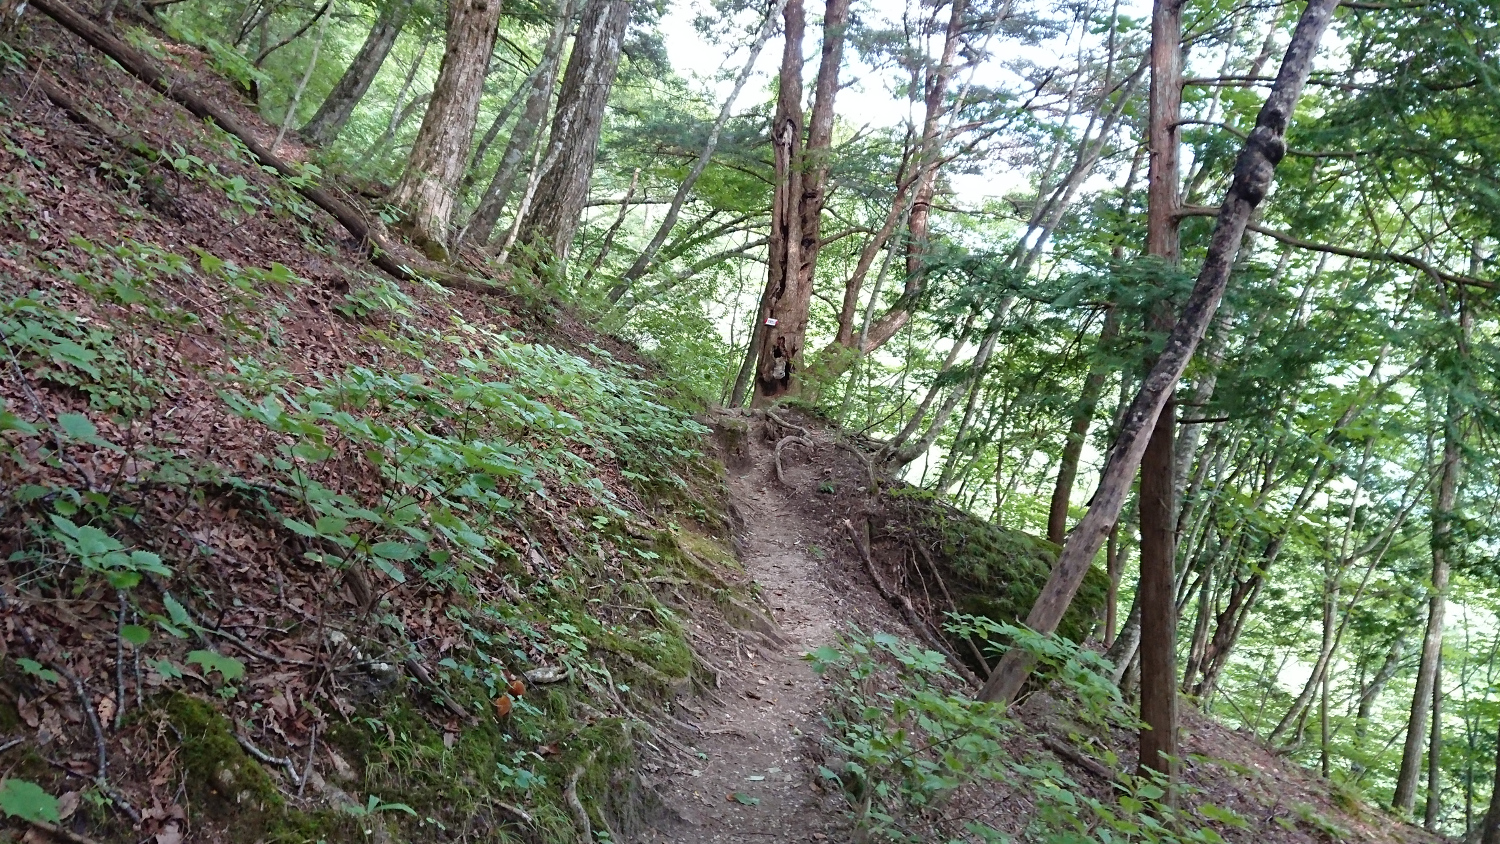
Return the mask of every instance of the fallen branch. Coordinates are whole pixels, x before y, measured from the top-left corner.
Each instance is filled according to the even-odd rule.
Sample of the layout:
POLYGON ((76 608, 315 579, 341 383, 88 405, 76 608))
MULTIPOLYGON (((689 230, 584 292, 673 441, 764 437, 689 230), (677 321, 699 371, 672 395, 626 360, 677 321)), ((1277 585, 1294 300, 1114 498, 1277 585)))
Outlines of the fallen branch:
POLYGON ((792 485, 785 479, 782 459, 782 451, 787 445, 796 444, 803 445, 810 449, 814 447, 813 441, 803 436, 793 435, 781 439, 777 443, 774 450, 774 463, 776 478, 782 485, 790 487, 792 485))
POLYGON ((870 553, 861 541, 850 519, 843 519, 842 523, 864 564, 867 572, 882 596, 902 613, 909 627, 929 646, 944 656, 955 671, 975 686, 979 686, 981 682, 973 673, 931 629, 915 610, 909 599, 895 591, 884 582, 877 569, 870 553))
POLYGON ((61 840, 71 842, 75 844, 100 844, 91 838, 74 832, 63 827, 40 820, 28 818, 21 818, 38 830, 61 840))
POLYGON ((286 772, 293 785, 301 786, 302 780, 299 776, 292 760, 284 757, 274 757, 261 750, 248 739, 236 733, 235 737, 240 746, 248 753, 262 763, 283 768, 286 772))
POLYGON ((240 140, 259 163, 281 174, 298 193, 331 216, 361 244, 373 264, 398 280, 412 282, 430 280, 449 288, 484 294, 504 294, 503 288, 460 274, 436 268, 425 268, 420 273, 393 257, 393 250, 356 209, 321 188, 309 183, 303 175, 271 152, 244 126, 225 109, 195 93, 186 83, 161 69, 149 58, 129 46, 60 0, 31 0, 33 5, 68 30, 115 61, 124 69, 156 92, 176 102, 201 119, 211 120, 226 132, 240 140))
POLYGON ((1065 742, 1050 736, 1044 736, 1042 742, 1047 748, 1070 762, 1107 782, 1112 782, 1116 777, 1115 773, 1097 761, 1085 755, 1080 751, 1065 742))

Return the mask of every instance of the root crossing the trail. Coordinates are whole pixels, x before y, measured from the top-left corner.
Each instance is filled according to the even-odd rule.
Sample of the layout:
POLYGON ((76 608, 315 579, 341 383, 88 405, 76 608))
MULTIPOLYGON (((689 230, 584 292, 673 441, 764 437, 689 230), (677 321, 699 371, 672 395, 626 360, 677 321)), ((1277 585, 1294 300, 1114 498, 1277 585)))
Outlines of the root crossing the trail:
POLYGON ((729 470, 730 499, 741 520, 741 560, 773 616, 777 636, 750 631, 722 657, 718 700, 704 697, 696 760, 680 760, 673 770, 659 772, 657 786, 672 819, 657 824, 644 840, 666 844, 713 844, 755 841, 793 842, 850 840, 841 797, 820 786, 816 760, 826 692, 804 655, 834 641, 842 625, 852 622, 910 635, 857 567, 838 562, 836 556, 854 558, 838 526, 808 512, 807 498, 818 495, 822 476, 805 462, 806 450, 837 449, 815 435, 795 437, 802 449, 785 449, 751 436, 744 467, 729 470))

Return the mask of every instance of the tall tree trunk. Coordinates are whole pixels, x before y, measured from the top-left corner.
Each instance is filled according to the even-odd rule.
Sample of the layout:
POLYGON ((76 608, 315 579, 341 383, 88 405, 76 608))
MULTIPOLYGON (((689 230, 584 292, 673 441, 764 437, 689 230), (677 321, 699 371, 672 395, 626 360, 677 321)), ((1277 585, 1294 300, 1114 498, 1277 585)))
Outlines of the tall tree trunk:
POLYGON ((593 0, 585 10, 561 86, 549 143, 536 192, 547 200, 531 206, 519 228, 518 241, 527 251, 522 263, 534 270, 543 254, 561 272, 580 222, 597 154, 607 101, 618 69, 623 39, 632 14, 629 0, 593 0))
POLYGON ((801 43, 806 24, 800 0, 789 0, 784 13, 786 38, 777 105, 772 131, 777 179, 772 212, 772 234, 769 253, 771 272, 758 354, 752 405, 763 405, 795 392, 798 386, 796 374, 802 363, 819 243, 821 215, 825 203, 834 112, 850 0, 827 0, 824 17, 821 60, 814 88, 813 103, 804 141, 802 127, 801 43))
POLYGON ((662 221, 652 239, 607 294, 608 301, 613 304, 619 301, 636 281, 646 273, 675 225, 688 196, 711 160, 724 127, 732 114, 733 106, 753 71, 755 63, 773 31, 776 18, 783 10, 788 0, 778 0, 777 4, 768 10, 765 20, 727 97, 691 170, 679 186, 662 221))
MULTIPOLYGON (((1177 630, 1175 548, 1176 525, 1174 453, 1175 403, 1169 390, 1142 457, 1139 486, 1141 630, 1140 654, 1141 672, 1139 755, 1141 774, 1150 770, 1164 775, 1169 785, 1165 800, 1172 801, 1178 751, 1177 720, 1176 634, 1177 630)), ((1182 0, 1155 0, 1151 25, 1147 253, 1169 267, 1181 263, 1178 227, 1180 148, 1178 133, 1182 88, 1182 0)), ((1150 318, 1153 330, 1168 331, 1173 323, 1164 300, 1150 318)))
POLYGON ((1441 809, 1441 759, 1442 737, 1442 661, 1440 653, 1433 686, 1431 704, 1431 725, 1428 752, 1426 799, 1424 809, 1423 827, 1430 831, 1436 831, 1441 809))
MULTIPOLYGON (((1078 400, 1074 407, 1059 461, 1059 468, 1049 504, 1047 540, 1060 545, 1065 539, 1068 511, 1082 453, 1098 402, 1109 373, 1107 365, 1101 360, 1096 360, 1091 365, 1078 400)), ((1108 349, 1118 334, 1118 317, 1115 307, 1107 307, 1104 323, 1098 341, 1101 351, 1108 349)))
POLYGON ((546 43, 535 75, 531 77, 526 100, 497 168, 472 215, 459 236, 460 242, 487 245, 493 240, 495 228, 515 186, 523 166, 536 144, 537 134, 545 123, 561 62, 562 48, 566 40, 576 0, 568 0, 563 6, 546 43))
POLYGON ((1495 778, 1491 801, 1483 822, 1480 844, 1500 844, 1500 735, 1496 736, 1496 746, 1495 778))
MULTIPOLYGON (((1461 408, 1456 397, 1450 392, 1445 410, 1444 443, 1440 477, 1432 510, 1431 545, 1432 569, 1428 615, 1411 709, 1392 804, 1399 811, 1410 815, 1414 807, 1427 728, 1427 719, 1437 675, 1442 643, 1446 598, 1450 573, 1449 548, 1451 543, 1452 521, 1461 466, 1461 408)), ((1469 312, 1466 308, 1461 319, 1464 335, 1468 330, 1469 312)))
POLYGON ((326 145, 335 140, 368 90, 394 45, 405 23, 411 8, 411 0, 392 0, 382 6, 375 22, 360 49, 313 116, 300 130, 300 134, 311 143, 326 145))
MULTIPOLYGON (((1232 182, 1218 215, 1201 272, 1164 349, 1128 409, 1118 437, 1107 458, 1102 480, 1087 514, 1071 534, 1026 622, 1028 627, 1046 635, 1054 631, 1118 515, 1157 420, 1207 328, 1228 285, 1231 264, 1239 248, 1251 214, 1270 190, 1276 166, 1286 153, 1285 132, 1309 72, 1313 56, 1338 0, 1310 0, 1297 24, 1275 82, 1235 163, 1232 182)), ((1022 687, 1033 665, 1030 656, 1018 649, 1009 650, 980 692, 982 700, 1011 702, 1022 687)))
POLYGON ((431 99, 411 152, 406 170, 394 188, 389 201, 407 213, 403 225, 416 244, 433 259, 447 258, 448 230, 454 211, 457 187, 467 165, 484 82, 497 35, 502 0, 453 0, 448 4, 446 46, 431 99))

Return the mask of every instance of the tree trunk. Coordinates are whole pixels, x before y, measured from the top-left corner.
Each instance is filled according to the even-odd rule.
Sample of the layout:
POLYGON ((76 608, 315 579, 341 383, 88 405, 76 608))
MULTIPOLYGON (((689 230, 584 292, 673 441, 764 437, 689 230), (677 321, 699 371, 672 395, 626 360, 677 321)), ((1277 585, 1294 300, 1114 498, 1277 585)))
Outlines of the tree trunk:
POLYGON ((1426 797, 1423 822, 1424 828, 1435 832, 1441 811, 1441 759, 1442 737, 1442 662, 1440 653, 1432 691, 1431 708, 1431 725, 1428 752, 1426 797))
POLYGON ((502 0, 453 0, 448 5, 446 45, 434 90, 404 173, 392 191, 389 202, 405 211, 404 227, 421 250, 434 259, 447 258, 448 229, 453 215, 457 188, 468 161, 483 85, 496 39, 502 0))
MULTIPOLYGON (((1450 393, 1445 413, 1443 458, 1432 513, 1431 544, 1432 574, 1427 623, 1423 641, 1416 684, 1392 804, 1399 812, 1410 814, 1414 808, 1429 709, 1436 681, 1442 642, 1446 597, 1450 572, 1448 554, 1461 460, 1461 409, 1455 396, 1450 393)), ((1462 320, 1467 323, 1468 313, 1466 309, 1462 320)))
MULTIPOLYGON (((1239 248, 1251 213, 1270 189, 1276 166, 1286 153, 1285 132, 1311 67, 1311 61, 1338 0, 1310 0, 1297 24, 1276 79, 1234 166, 1233 180, 1219 212, 1202 270, 1164 349, 1126 412, 1118 437, 1107 458, 1101 484, 1085 517, 1070 536, 1025 624, 1043 635, 1053 633, 1116 518, 1147 446, 1148 438, 1211 320, 1228 284, 1231 264, 1239 248)), ((1033 664, 1022 650, 1010 650, 981 690, 982 700, 1010 702, 1020 690, 1033 664)))
POLYGON ((518 241, 527 251, 521 263, 529 269, 538 269, 543 255, 561 274, 579 224, 595 162, 606 105, 617 72, 623 39, 632 11, 628 0, 593 0, 584 12, 562 82, 547 153, 543 161, 536 193, 547 200, 531 206, 519 228, 518 241))
MULTIPOLYGON (((479 176, 479 168, 502 130, 531 91, 536 78, 545 71, 546 55, 543 60, 534 67, 511 94, 503 105, 497 112, 487 130, 475 145, 471 153, 469 165, 461 182, 458 192, 461 199, 468 197, 479 176)), ((461 234, 459 238, 460 243, 464 239, 461 234)), ((520 128, 514 127, 512 134, 520 128)))
POLYGON ((496 171, 459 238, 460 242, 488 245, 493 239, 495 228, 515 186, 523 165, 535 145, 538 131, 545 123, 556 82, 563 48, 575 3, 566 2, 544 47, 537 72, 531 79, 525 104, 508 141, 496 171))
POLYGON ((795 393, 798 385, 796 374, 802 363, 817 258, 822 211, 825 203, 835 104, 850 0, 827 0, 824 17, 821 60, 814 88, 813 104, 804 142, 802 128, 801 43, 806 24, 800 0, 789 0, 784 13, 786 38, 777 105, 772 131, 777 179, 772 212, 772 237, 768 256, 771 274, 758 353, 752 404, 758 406, 795 393))
POLYGON ((330 16, 326 15, 320 20, 317 33, 306 68, 298 83, 288 104, 284 116, 277 133, 268 150, 274 154, 292 125, 309 81, 316 68, 320 52, 326 36, 326 31, 330 16))
POLYGON ((615 237, 622 226, 628 214, 630 202, 638 186, 640 173, 640 168, 635 168, 619 212, 616 218, 606 231, 595 257, 579 284, 580 291, 588 291, 593 277, 604 263, 611 248, 615 237))
POLYGON ((776 17, 783 11, 788 0, 778 0, 777 4, 768 11, 765 20, 733 85, 721 108, 699 155, 687 176, 679 186, 660 225, 651 240, 615 285, 608 291, 607 300, 612 304, 618 302, 636 281, 645 274, 675 225, 690 192, 710 162, 724 127, 732 114, 733 106, 749 78, 761 52, 773 32, 776 17))
MULTIPOLYGON (((1140 712, 1143 724, 1139 736, 1140 774, 1154 771, 1166 777, 1168 791, 1163 799, 1172 803, 1174 791, 1169 784, 1176 779, 1177 719, 1176 634, 1177 630, 1175 548, 1176 523, 1174 453, 1175 403, 1169 390, 1142 457, 1139 489, 1141 628, 1140 712)), ((1172 267, 1180 263, 1178 224, 1180 143, 1178 137, 1182 84, 1181 80, 1182 0, 1155 0, 1152 17, 1150 59, 1148 210, 1146 254, 1172 267)), ((1170 330, 1172 322, 1164 300, 1151 317, 1151 327, 1157 331, 1170 330)))
POLYGON ((359 51, 311 119, 301 128, 300 134, 312 144, 326 145, 335 140, 368 90, 394 45, 407 19, 411 6, 410 0, 393 0, 381 8, 376 20, 359 51))
POLYGON ((1491 802, 1483 822, 1480 844, 1500 844, 1500 735, 1497 735, 1496 742, 1495 783, 1492 793, 1491 802))
MULTIPOLYGON (((1078 400, 1074 407, 1069 428, 1059 461, 1059 467, 1049 506, 1047 540, 1060 545, 1065 539, 1069 506, 1081 456, 1092 420, 1109 371, 1103 361, 1097 360, 1091 366, 1078 400)), ((1106 311, 1104 324, 1097 343, 1102 351, 1111 345, 1118 333, 1118 318, 1115 307, 1110 306, 1106 311)))

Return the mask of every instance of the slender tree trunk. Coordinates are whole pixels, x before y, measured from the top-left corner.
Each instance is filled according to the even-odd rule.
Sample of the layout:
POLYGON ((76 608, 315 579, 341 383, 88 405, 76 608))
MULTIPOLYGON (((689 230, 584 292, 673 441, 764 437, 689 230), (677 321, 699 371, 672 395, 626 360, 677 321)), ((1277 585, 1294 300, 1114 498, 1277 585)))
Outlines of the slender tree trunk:
MULTIPOLYGON (((1285 132, 1309 72, 1312 59, 1338 0, 1310 0, 1297 24, 1275 82, 1236 163, 1231 186, 1220 210, 1201 272, 1164 349, 1127 411, 1118 437, 1107 458, 1104 475, 1087 514, 1070 535, 1056 565, 1026 621, 1028 627, 1046 635, 1054 631, 1115 520, 1147 446, 1148 439, 1221 300, 1251 213, 1269 191, 1276 167, 1286 153, 1285 132)), ((1020 649, 1009 650, 980 692, 982 700, 1012 702, 1030 673, 1033 661, 1020 649)))
POLYGON ((563 77, 547 155, 543 163, 537 192, 547 200, 533 205, 521 224, 517 240, 528 250, 522 262, 534 270, 544 253, 561 275, 582 215, 597 154, 607 101, 618 69, 623 40, 632 12, 629 0, 592 0, 580 22, 579 33, 563 77))
MULTIPOLYGON (((460 184, 459 191, 460 197, 467 197, 479 176, 479 168, 502 130, 509 121, 533 87, 534 80, 545 70, 545 55, 543 61, 533 68, 507 99, 503 105, 497 112, 486 132, 475 145, 471 153, 469 165, 460 184)), ((519 130, 519 126, 514 128, 512 134, 519 130)), ((462 234, 458 240, 463 241, 462 234)))
POLYGON ((1402 757, 1392 802, 1393 808, 1410 815, 1414 808, 1429 709, 1436 681, 1442 641, 1446 599, 1450 570, 1448 555, 1458 480, 1461 468, 1461 409, 1455 396, 1450 395, 1446 406, 1443 455, 1439 482, 1434 501, 1431 534, 1432 578, 1426 627, 1402 757))
POLYGON ((425 94, 406 103, 406 98, 411 90, 425 58, 426 52, 432 40, 432 32, 428 31, 424 36, 392 103, 390 116, 386 128, 382 134, 366 153, 366 167, 372 167, 383 159, 399 128, 405 124, 417 107, 424 106, 430 100, 431 94, 425 94))
POLYGON ((536 145, 537 134, 544 125, 555 87, 562 54, 575 4, 574 0, 567 0, 544 47, 537 73, 531 78, 525 103, 496 170, 473 214, 460 235, 460 242, 487 245, 492 241, 500 216, 514 189, 521 170, 536 145))
POLYGON ((300 130, 300 134, 312 144, 327 145, 337 137, 368 90, 394 45, 405 23, 411 8, 411 0, 394 0, 382 6, 375 22, 360 49, 313 116, 300 130))
POLYGON ((453 216, 458 184, 468 163, 483 85, 497 35, 502 0, 453 0, 448 5, 446 45, 433 94, 411 152, 405 172, 392 191, 390 202, 407 213, 403 225, 416 244, 432 258, 447 258, 449 234, 448 229, 453 216))
POLYGON ((801 0, 789 0, 784 13, 787 47, 783 57, 780 91, 772 134, 778 179, 773 208, 770 253, 771 279, 755 377, 753 405, 763 405, 796 392, 798 386, 796 374, 802 363, 819 243, 821 216, 826 200, 834 114, 850 0, 828 0, 825 6, 821 57, 804 144, 802 136, 801 76, 801 42, 805 26, 801 0), (798 74, 795 80, 787 78, 789 73, 798 74))
POLYGON ((614 238, 626 219, 630 205, 630 201, 637 189, 640 173, 640 168, 635 168, 619 213, 605 233, 596 256, 578 285, 581 290, 587 291, 594 275, 603 264, 612 245, 614 238))
MULTIPOLYGON (((1082 453, 1098 402, 1109 373, 1107 365, 1101 360, 1096 360, 1091 365, 1078 400, 1074 407, 1069 427, 1059 461, 1059 467, 1049 506, 1047 537, 1049 541, 1060 545, 1065 539, 1068 511, 1082 453)), ((1118 335, 1118 317, 1115 307, 1107 307, 1104 323, 1098 341, 1101 351, 1107 349, 1118 335)))
POLYGON ((724 127, 732 114, 733 107, 749 78, 760 54, 772 34, 777 16, 782 13, 788 0, 777 0, 777 4, 768 11, 765 20, 729 93, 692 168, 677 190, 662 221, 652 239, 615 285, 608 291, 607 298, 611 304, 616 303, 651 266, 658 252, 670 234, 692 189, 710 162, 724 127))
POLYGON ((1432 713, 1428 753, 1426 799, 1424 810, 1424 828, 1435 832, 1441 812, 1441 760, 1442 738, 1442 661, 1440 653, 1433 686, 1431 704, 1432 713))
POLYGON ((274 155, 294 121, 303 95, 317 65, 318 58, 325 39, 328 22, 331 16, 325 14, 320 21, 307 66, 289 102, 283 119, 278 131, 269 148, 270 153, 274 155))

